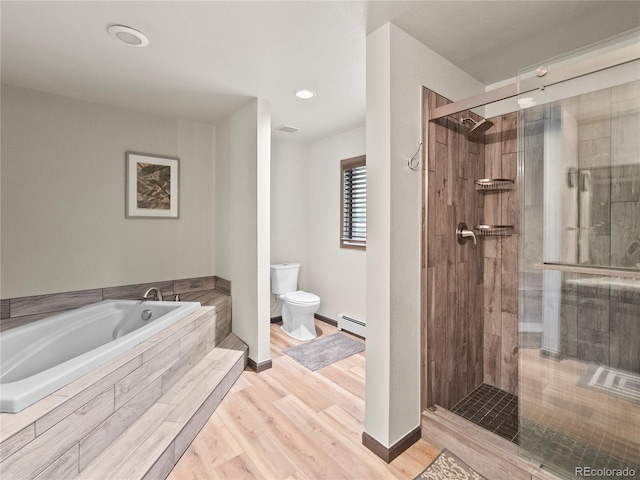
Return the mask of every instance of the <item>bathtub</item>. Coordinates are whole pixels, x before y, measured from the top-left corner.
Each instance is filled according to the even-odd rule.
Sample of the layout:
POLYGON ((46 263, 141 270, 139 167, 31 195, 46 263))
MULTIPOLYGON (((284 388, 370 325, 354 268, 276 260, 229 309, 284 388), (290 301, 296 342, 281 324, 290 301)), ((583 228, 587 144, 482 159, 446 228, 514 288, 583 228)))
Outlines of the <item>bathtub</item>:
POLYGON ((125 300, 106 300, 9 330, 0 334, 0 413, 16 413, 77 379, 125 351, 140 343, 200 308, 200 302, 168 302, 125 300))

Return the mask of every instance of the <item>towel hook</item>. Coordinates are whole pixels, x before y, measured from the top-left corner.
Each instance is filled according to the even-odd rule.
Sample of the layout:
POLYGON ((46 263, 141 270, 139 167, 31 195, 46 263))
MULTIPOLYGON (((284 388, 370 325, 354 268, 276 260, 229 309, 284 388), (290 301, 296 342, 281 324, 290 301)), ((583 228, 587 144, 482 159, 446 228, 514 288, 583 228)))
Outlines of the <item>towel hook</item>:
POLYGON ((417 150, 415 154, 409 159, 408 164, 409 168, 413 170, 417 170, 420 164, 420 159, 418 158, 416 163, 414 167, 413 161, 416 157, 420 151, 421 148, 423 144, 422 141, 419 145, 417 150))

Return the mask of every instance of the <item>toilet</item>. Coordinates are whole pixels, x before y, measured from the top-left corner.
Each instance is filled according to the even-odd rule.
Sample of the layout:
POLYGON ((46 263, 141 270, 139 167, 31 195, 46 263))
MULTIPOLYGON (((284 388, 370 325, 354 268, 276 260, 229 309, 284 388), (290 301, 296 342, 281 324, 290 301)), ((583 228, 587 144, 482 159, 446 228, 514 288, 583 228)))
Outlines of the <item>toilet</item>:
POLYGON ((317 295, 299 290, 297 290, 297 282, 300 263, 284 263, 271 265, 271 278, 272 292, 283 302, 282 309, 283 324, 281 328, 285 333, 295 339, 302 341, 310 340, 316 337, 314 315, 320 304, 320 299, 317 295))

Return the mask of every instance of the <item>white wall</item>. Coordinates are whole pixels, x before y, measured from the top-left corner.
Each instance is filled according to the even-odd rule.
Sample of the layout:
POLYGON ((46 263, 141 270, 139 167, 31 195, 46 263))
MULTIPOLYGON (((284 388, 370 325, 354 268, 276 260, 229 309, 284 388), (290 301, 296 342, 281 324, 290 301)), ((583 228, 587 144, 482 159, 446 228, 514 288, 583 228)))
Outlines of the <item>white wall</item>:
MULTIPOLYGON (((308 145, 279 139, 273 140, 272 148, 271 183, 272 188, 271 205, 271 263, 298 262, 301 266, 298 283, 299 288, 321 296, 321 304, 317 313, 335 320, 338 313, 345 312, 355 317, 365 319, 366 251, 339 248, 340 196, 340 160, 365 154, 365 127, 360 127, 308 145)), ((279 301, 276 308, 270 312, 272 317, 281 315, 281 305, 279 301)))
MULTIPOLYGON (((367 110, 366 114, 367 188, 367 224, 368 228, 366 274, 369 280, 366 293, 367 331, 366 354, 365 431, 384 446, 391 446, 390 427, 392 414, 390 385, 391 365, 390 330, 392 326, 391 318, 390 209, 391 199, 390 176, 391 128, 391 24, 386 25, 367 36, 367 110)), ((415 426, 413 410, 410 414, 411 429, 415 426)), ((411 385, 409 395, 413 396, 415 386, 411 385)), ((419 357, 413 360, 419 365, 419 357)))
POLYGON ((309 145, 308 178, 306 185, 308 193, 308 214, 306 218, 307 252, 307 260, 306 281, 308 290, 320 296, 321 304, 318 313, 336 321, 338 313, 346 313, 355 318, 366 319, 365 305, 366 287, 366 262, 367 252, 362 250, 339 248, 340 228, 341 160, 363 155, 366 151, 366 131, 363 126, 328 138, 309 145))
POLYGON ((249 357, 259 364, 269 360, 269 308, 270 286, 269 281, 270 237, 270 108, 266 100, 256 99, 217 125, 216 154, 216 239, 215 252, 217 275, 231 281, 232 286, 233 332, 249 345, 249 357))
POLYGON ((214 182, 215 126, 150 115, 2 84, 1 249, 1 297, 9 298, 216 274, 213 250, 214 238, 214 182), (125 219, 125 154, 126 150, 180 157, 180 219, 125 219))
MULTIPOLYGON (((298 281, 299 288, 307 291, 306 273, 309 268, 307 261, 307 219, 310 214, 308 210, 308 179, 309 149, 308 145, 280 139, 272 139, 271 181, 271 264, 293 262, 301 264, 298 281)), ((279 301, 277 306, 271 313, 272 317, 281 315, 281 305, 279 301)), ((276 303, 273 297, 271 303, 276 303)))
POLYGON ((421 89, 423 85, 453 100, 458 100, 485 90, 483 85, 392 24, 386 24, 367 37, 367 116, 366 139, 368 182, 368 238, 366 266, 367 284, 366 304, 368 337, 367 343, 365 432, 387 447, 391 447, 420 424, 420 317, 421 173, 407 168, 407 162, 422 140, 421 118, 422 112, 421 89))

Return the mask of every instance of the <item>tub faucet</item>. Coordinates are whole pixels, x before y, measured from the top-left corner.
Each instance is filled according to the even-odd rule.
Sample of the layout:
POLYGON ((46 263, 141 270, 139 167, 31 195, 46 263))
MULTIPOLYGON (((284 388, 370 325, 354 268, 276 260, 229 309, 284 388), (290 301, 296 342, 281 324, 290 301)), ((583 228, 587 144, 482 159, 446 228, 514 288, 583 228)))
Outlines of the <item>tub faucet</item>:
POLYGON ((148 300, 147 296, 151 293, 153 293, 153 300, 158 301, 163 301, 163 298, 162 293, 159 288, 155 287, 150 287, 152 288, 147 289, 143 295, 142 298, 144 300, 148 300))

